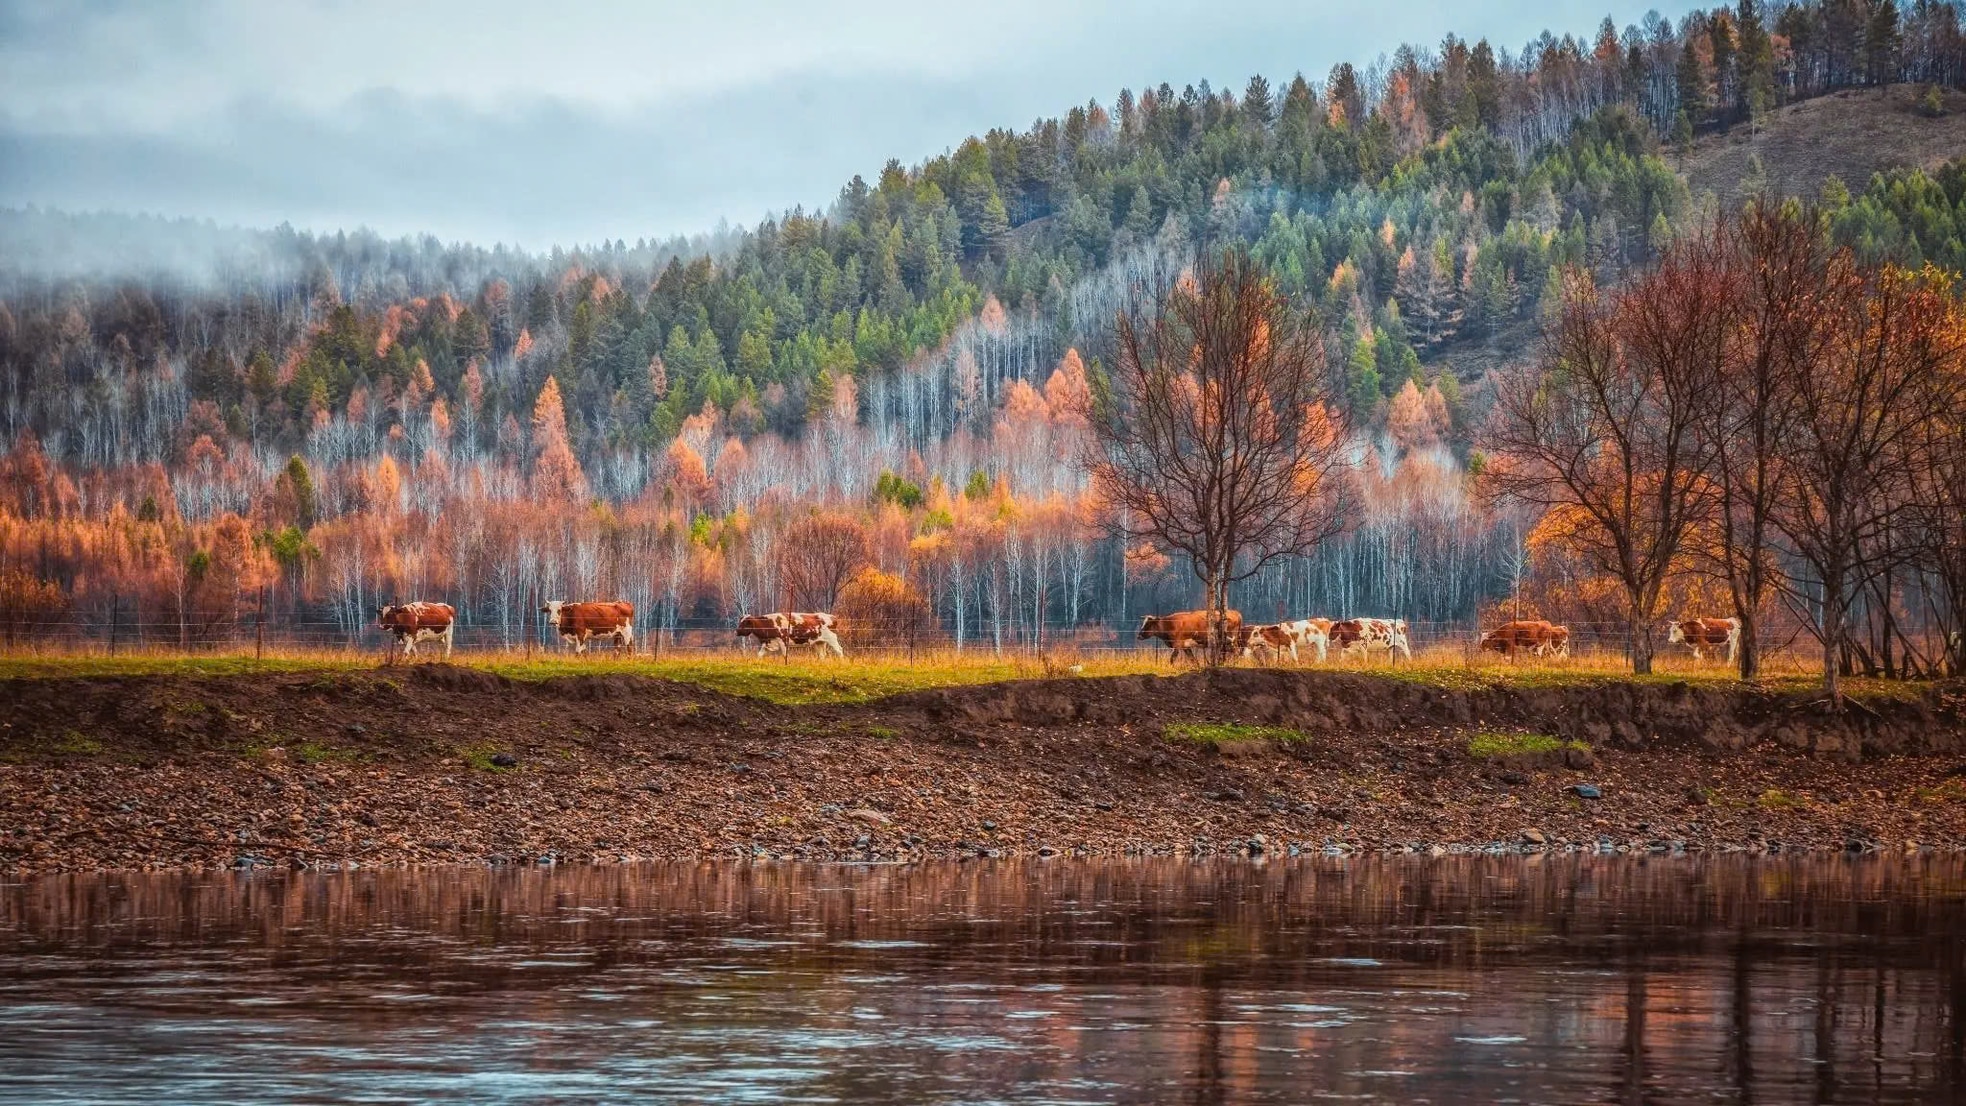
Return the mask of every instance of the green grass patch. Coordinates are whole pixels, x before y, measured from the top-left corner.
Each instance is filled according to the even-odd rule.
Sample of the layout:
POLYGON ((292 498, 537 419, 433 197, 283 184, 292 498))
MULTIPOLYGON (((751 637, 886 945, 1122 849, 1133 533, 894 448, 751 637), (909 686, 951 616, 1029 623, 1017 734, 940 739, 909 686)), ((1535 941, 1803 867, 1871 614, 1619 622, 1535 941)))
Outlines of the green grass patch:
POLYGON ((1550 735, 1528 732, 1481 731, 1469 740, 1467 748, 1470 755, 1478 759, 1555 754, 1567 749, 1588 750, 1589 746, 1581 741, 1566 741, 1550 735))
POLYGON ((1806 805, 1803 799, 1779 789, 1770 789, 1761 793, 1755 804, 1763 810, 1781 810, 1796 809, 1806 805))
MULTIPOLYGON (((852 655, 844 660, 799 655, 788 661, 732 653, 656 658, 644 654, 622 657, 605 651, 578 657, 565 653, 456 655, 451 663, 525 681, 584 675, 623 674, 665 679, 785 705, 861 703, 912 691, 1040 678, 1057 673, 1062 665, 1035 657, 997 657, 979 649, 961 654, 941 650, 910 661, 899 655, 852 655)), ((433 661, 382 662, 376 652, 324 651, 273 655, 261 660, 236 654, 0 655, 0 680, 146 676, 222 677, 306 673, 324 690, 339 686, 337 677, 353 673, 402 673, 407 666, 433 661)), ((1502 689, 1532 690, 1643 684, 1733 689, 1741 686, 1724 666, 1673 668, 1635 677, 1608 660, 1502 666, 1423 657, 1416 662, 1359 664, 1347 661, 1305 666, 1305 671, 1341 673, 1466 692, 1502 689)), ((1127 675, 1177 676, 1194 670, 1186 666, 1168 666, 1161 651, 1142 649, 1076 660, 1084 677, 1127 675)), ((1928 682, 1851 679, 1844 682, 1846 696, 1859 703, 1924 697, 1933 685, 1928 682)), ((1820 681, 1808 675, 1779 675, 1759 681, 1759 690, 1779 694, 1820 695, 1820 681)))
POLYGON ((69 729, 64 731, 56 741, 49 746, 49 751, 57 755, 72 756, 86 756, 99 754, 104 750, 101 742, 74 729, 69 729))
POLYGON ((243 655, 155 655, 81 656, 0 654, 0 679, 34 679, 174 675, 203 676, 238 676, 255 674, 360 670, 375 667, 372 659, 358 656, 338 657, 275 657, 258 660, 243 655))
POLYGON ((362 759, 362 755, 355 750, 308 741, 303 741, 284 746, 291 760, 310 765, 335 762, 350 762, 362 759))
POLYGON ((865 728, 865 733, 870 737, 882 740, 893 740, 899 736, 899 731, 893 727, 882 725, 872 725, 865 728))
POLYGON ((1914 796, 1920 801, 1930 804, 1966 803, 1966 778, 1951 778, 1934 787, 1915 789, 1914 796))
POLYGON ((1163 735, 1172 740, 1208 745, 1220 745, 1253 742, 1298 742, 1310 740, 1307 735, 1298 730, 1274 726, 1210 722, 1190 722, 1186 723, 1170 723, 1164 727, 1163 735))
POLYGON ((475 770, 496 773, 511 772, 517 768, 494 764, 492 758, 504 750, 494 746, 472 746, 458 749, 458 754, 467 766, 475 770))

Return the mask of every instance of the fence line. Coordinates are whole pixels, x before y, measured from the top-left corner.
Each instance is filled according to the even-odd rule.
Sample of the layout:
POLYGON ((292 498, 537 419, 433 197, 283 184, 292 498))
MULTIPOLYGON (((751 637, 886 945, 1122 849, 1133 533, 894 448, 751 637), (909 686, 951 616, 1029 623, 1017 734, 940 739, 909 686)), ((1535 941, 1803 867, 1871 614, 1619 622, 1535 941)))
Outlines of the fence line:
MULTIPOLYGON (((398 648, 394 636, 367 621, 352 634, 344 621, 323 617, 248 619, 205 627, 162 618, 112 620, 67 616, 10 628, 0 647, 10 652, 107 654, 199 652, 203 653, 326 652, 350 655, 379 654, 398 648)), ((957 641, 953 631, 938 620, 848 620, 841 629, 844 640, 857 655, 884 656, 949 653, 1038 656, 1042 654, 1119 655, 1166 650, 1161 642, 1137 640, 1137 623, 1121 626, 1051 621, 1004 626, 1001 638, 986 624, 957 641)), ((646 620, 636 625, 635 654, 699 657, 756 653, 757 642, 737 639, 735 619, 685 618, 662 626, 646 620)), ((506 656, 570 652, 541 616, 518 619, 509 634, 497 624, 459 622, 454 632, 454 651, 467 655, 506 656)), ((1409 644, 1415 655, 1430 659, 1492 664, 1531 663, 1480 651, 1476 643, 1486 628, 1471 622, 1407 620, 1409 644)), ((1625 655, 1626 628, 1623 622, 1569 623, 1572 661, 1625 655)), ((1763 641, 1763 662, 1812 667, 1815 641, 1799 628, 1789 639, 1763 641)), ((1683 647, 1666 645, 1662 632, 1656 640, 1662 657, 1691 656, 1683 647)), ((618 653, 604 638, 589 645, 589 652, 618 653)), ((442 651, 441 643, 419 643, 419 656, 442 651)), ((1704 650, 1708 658, 1725 659, 1725 648, 1704 650)), ((1562 658, 1534 658, 1535 664, 1563 664, 1562 658)), ((1299 655, 1313 660, 1316 650, 1303 647, 1299 655)))

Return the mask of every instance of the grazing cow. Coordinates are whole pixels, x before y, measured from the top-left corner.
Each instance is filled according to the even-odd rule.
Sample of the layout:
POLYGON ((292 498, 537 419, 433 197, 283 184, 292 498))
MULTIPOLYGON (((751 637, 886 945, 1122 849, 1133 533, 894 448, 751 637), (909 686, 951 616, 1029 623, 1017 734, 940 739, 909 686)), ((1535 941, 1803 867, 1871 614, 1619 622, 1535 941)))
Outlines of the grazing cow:
POLYGON ((1547 655, 1555 649, 1567 654, 1568 642, 1568 628, 1558 626, 1545 620, 1519 620, 1509 622, 1481 636, 1478 647, 1512 657, 1516 652, 1528 652, 1537 656, 1547 655))
POLYGON ((1300 644, 1308 645, 1316 650, 1317 661, 1326 662, 1331 631, 1334 621, 1326 618, 1310 618, 1282 624, 1286 627, 1296 626, 1300 644))
POLYGON ((539 610, 551 618, 562 640, 573 647, 575 654, 584 654, 590 641, 597 638, 611 638, 617 648, 632 651, 634 638, 633 623, 635 609, 632 603, 621 601, 570 602, 556 600, 545 603, 539 610))
POLYGON ((838 624, 836 616, 829 613, 775 612, 768 615, 747 615, 740 619, 737 628, 737 641, 753 638, 758 642, 758 656, 763 657, 769 650, 788 655, 788 645, 808 645, 821 652, 828 648, 843 658, 843 650, 836 633, 838 624))
MULTIPOLYGON (((1144 617, 1137 635, 1138 640, 1159 639, 1170 647, 1170 663, 1174 663, 1183 653, 1196 660, 1194 650, 1209 643, 1211 613, 1204 610, 1190 610, 1167 615, 1149 615, 1144 617)), ((1239 611, 1228 610, 1224 612, 1224 630, 1232 647, 1241 639, 1242 617, 1239 611)))
POLYGON ((1737 618, 1696 618, 1673 621, 1669 633, 1669 643, 1689 645, 1695 661, 1704 660, 1703 651, 1707 648, 1727 647, 1727 663, 1735 663, 1738 651, 1741 620, 1737 618))
POLYGON ((394 635, 405 657, 415 655, 415 645, 421 641, 442 641, 446 659, 452 654, 455 610, 448 604, 432 602, 407 603, 378 606, 378 624, 381 629, 394 635))
POLYGON ((1236 644, 1241 656, 1250 657, 1259 651, 1267 652, 1272 662, 1280 661, 1284 652, 1288 652, 1293 663, 1301 660, 1300 647, 1315 647, 1319 661, 1326 659, 1330 619, 1299 619, 1244 628, 1236 644))
POLYGON ((1372 649, 1386 649, 1390 660, 1395 650, 1410 661, 1411 654, 1407 636, 1407 625, 1403 619, 1353 618, 1332 623, 1329 632, 1330 643, 1339 646, 1342 655, 1357 654, 1369 660, 1372 649))
POLYGON ((1286 627, 1290 624, 1278 623, 1243 627, 1236 636, 1234 644, 1242 657, 1252 657, 1260 651, 1268 654, 1271 662, 1280 661, 1286 650, 1294 663, 1298 658, 1296 636, 1286 627))

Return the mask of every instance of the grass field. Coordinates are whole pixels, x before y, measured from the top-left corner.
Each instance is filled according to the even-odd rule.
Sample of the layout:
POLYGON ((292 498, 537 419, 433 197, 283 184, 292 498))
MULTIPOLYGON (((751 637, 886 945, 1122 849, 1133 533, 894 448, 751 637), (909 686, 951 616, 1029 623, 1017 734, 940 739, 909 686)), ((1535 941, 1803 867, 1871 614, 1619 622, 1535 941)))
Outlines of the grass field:
MULTIPOLYGON (((604 672, 668 679, 783 704, 856 703, 914 690, 1039 678, 1178 674, 1193 669, 1168 665, 1161 649, 1143 649, 1049 658, 1026 654, 995 656, 985 649, 886 655, 856 655, 843 659, 808 657, 759 659, 736 652, 686 652, 654 658, 646 654, 620 656, 605 652, 586 655, 458 652, 450 662, 525 681, 604 672)), ((1366 674, 1462 691, 1494 687, 1544 688, 1611 679, 1721 687, 1735 683, 1729 666, 1670 652, 1659 657, 1653 675, 1634 677, 1617 654, 1605 652, 1558 660, 1509 660, 1482 653, 1471 659, 1460 649, 1445 648, 1417 653, 1413 661, 1339 659, 1300 666, 1316 670, 1366 674)), ((269 650, 262 660, 245 653, 123 652, 119 654, 27 652, 0 653, 0 679, 101 678, 158 675, 230 677, 301 672, 369 671, 434 661, 433 657, 404 661, 374 652, 269 650)), ((1846 692, 1857 697, 1916 697, 1924 684, 1860 679, 1846 681, 1846 692)), ((1818 678, 1794 662, 1761 680, 1763 689, 1804 692, 1818 685, 1818 678)))

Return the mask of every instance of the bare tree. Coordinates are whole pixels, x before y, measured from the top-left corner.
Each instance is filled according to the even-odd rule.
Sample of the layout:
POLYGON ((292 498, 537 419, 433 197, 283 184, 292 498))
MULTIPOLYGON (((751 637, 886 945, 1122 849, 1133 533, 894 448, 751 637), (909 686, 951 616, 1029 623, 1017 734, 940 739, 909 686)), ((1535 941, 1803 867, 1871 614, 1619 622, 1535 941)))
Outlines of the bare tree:
POLYGON ((796 609, 829 611, 849 577, 871 559, 866 528, 849 514, 830 512, 814 512, 788 527, 778 543, 779 573, 789 604, 796 609))
POLYGON ((1344 528, 1351 488, 1342 467, 1344 445, 1341 423, 1330 403, 1321 336, 1315 323, 1294 309, 1258 265, 1239 249, 1206 258, 1171 288, 1151 287, 1152 303, 1118 314, 1114 326, 1115 365, 1111 385, 1094 398, 1086 462, 1096 487, 1127 534, 1185 554, 1205 587, 1217 658, 1221 657, 1229 587, 1282 558, 1307 554, 1344 528))
POLYGON ((1728 269, 1726 309, 1736 312, 1733 339, 1722 360, 1715 417, 1696 423, 1709 448, 1717 500, 1712 538, 1701 546, 1729 589, 1734 615, 1741 621, 1737 662, 1742 680, 1754 680, 1759 673, 1761 613, 1781 575, 1775 555, 1773 520, 1786 467, 1780 455, 1790 440, 1796 409, 1792 385, 1796 373, 1817 364, 1833 330, 1833 299, 1828 293, 1833 259, 1814 213, 1752 205, 1724 237, 1711 240, 1728 269))
POLYGON ((1855 264, 1846 251, 1838 254, 1824 287, 1835 312, 1834 330, 1818 362, 1796 366, 1792 378, 1797 421, 1782 454, 1792 469, 1773 521, 1809 575, 1791 583, 1792 592, 1818 606, 1813 626, 1822 645, 1824 687, 1840 702, 1840 678, 1852 642, 1849 621, 1852 599, 1867 575, 1885 567, 1881 559, 1899 555, 1889 532, 1911 525, 1917 503, 1915 475, 1929 466, 1925 435, 1929 422, 1945 417, 1943 382, 1962 353, 1962 336, 1950 282, 1935 271, 1868 270, 1855 264))
POLYGON ((1558 512, 1566 537, 1595 569, 1619 581, 1625 594, 1627 645, 1635 672, 1649 673, 1654 651, 1652 628, 1665 582, 1690 530, 1709 510, 1708 449, 1696 424, 1712 415, 1716 370, 1726 340, 1728 311, 1714 309, 1722 292, 1716 251, 1705 244, 1672 252, 1630 286, 1612 296, 1602 295, 1586 272, 1568 272, 1557 313, 1546 327, 1540 359, 1500 376, 1488 441, 1500 457, 1484 474, 1493 490, 1558 512))

